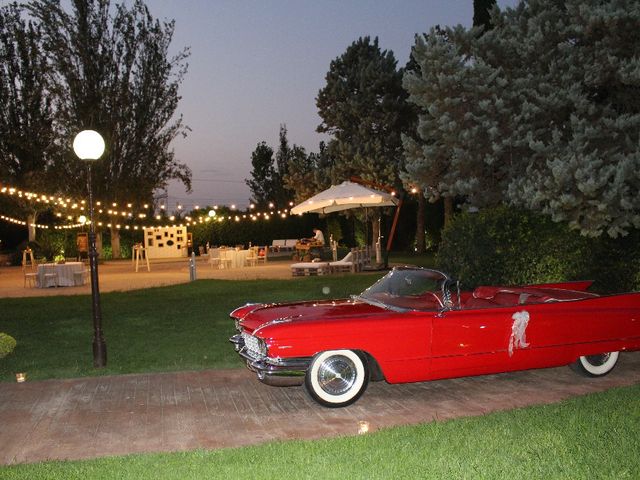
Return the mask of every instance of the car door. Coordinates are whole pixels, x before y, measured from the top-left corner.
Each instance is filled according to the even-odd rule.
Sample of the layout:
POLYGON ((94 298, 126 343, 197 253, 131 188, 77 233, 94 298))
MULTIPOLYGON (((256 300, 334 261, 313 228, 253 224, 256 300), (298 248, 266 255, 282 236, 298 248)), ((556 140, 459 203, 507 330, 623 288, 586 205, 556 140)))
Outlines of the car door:
POLYGON ((571 310, 564 303, 551 303, 527 304, 484 308, 471 308, 448 311, 436 316, 433 322, 431 376, 437 378, 493 373, 532 368, 541 368, 566 364, 572 361, 572 349, 568 347, 569 340, 581 326, 575 323, 571 310))
POLYGON ((514 354, 518 349, 526 348, 527 342, 526 335, 528 315, 527 311, 518 306, 507 307, 452 310, 435 315, 432 328, 431 373, 432 378, 442 378, 500 372, 514 369, 514 354))

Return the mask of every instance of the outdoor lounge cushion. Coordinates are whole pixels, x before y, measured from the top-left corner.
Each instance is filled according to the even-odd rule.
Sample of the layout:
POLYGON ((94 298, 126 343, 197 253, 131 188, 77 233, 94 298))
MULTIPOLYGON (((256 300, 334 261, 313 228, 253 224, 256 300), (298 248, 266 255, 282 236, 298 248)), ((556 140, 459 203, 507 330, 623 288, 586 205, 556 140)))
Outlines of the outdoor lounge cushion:
POLYGON ((321 275, 330 272, 330 267, 328 262, 300 262, 291 265, 292 276, 315 275, 321 275))
POLYGON ((353 257, 354 257, 352 252, 350 252, 341 259, 341 260, 333 262, 330 262, 330 265, 333 266, 348 265, 352 265, 353 263, 353 257))
POLYGON ((330 262, 330 266, 333 270, 338 272, 349 271, 355 271, 354 257, 353 252, 348 252, 340 261, 330 262))

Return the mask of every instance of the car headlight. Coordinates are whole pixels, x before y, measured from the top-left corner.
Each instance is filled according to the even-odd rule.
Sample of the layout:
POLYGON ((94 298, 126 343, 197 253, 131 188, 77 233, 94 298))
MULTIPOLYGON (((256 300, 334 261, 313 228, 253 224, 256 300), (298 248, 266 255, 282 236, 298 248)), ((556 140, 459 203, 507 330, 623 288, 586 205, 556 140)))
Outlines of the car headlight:
POLYGON ((259 346, 259 350, 260 354, 264 356, 268 356, 268 349, 266 343, 263 339, 258 339, 259 346))
POLYGON ((263 339, 256 337, 243 331, 242 336, 245 346, 247 350, 255 355, 266 356, 268 355, 268 349, 266 343, 263 339))

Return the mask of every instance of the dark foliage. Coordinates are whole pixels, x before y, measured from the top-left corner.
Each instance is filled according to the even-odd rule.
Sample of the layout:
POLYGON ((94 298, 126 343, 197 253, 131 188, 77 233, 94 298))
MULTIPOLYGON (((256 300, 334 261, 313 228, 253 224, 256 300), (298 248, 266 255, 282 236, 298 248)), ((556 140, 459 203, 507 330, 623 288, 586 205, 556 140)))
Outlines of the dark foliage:
POLYGON ((244 220, 237 222, 232 221, 203 223, 190 228, 193 235, 193 243, 196 248, 207 244, 214 245, 225 245, 232 246, 241 244, 247 246, 250 242, 254 245, 270 245, 274 239, 288 239, 308 237, 313 235, 312 229, 316 226, 326 232, 325 222, 318 219, 317 215, 307 215, 300 217, 289 217, 285 219, 275 216, 267 221, 262 220, 252 221, 244 220))
POLYGON ((528 212, 501 207, 485 210, 479 213, 464 213, 456 217, 442 232, 442 241, 437 257, 437 264, 442 270, 459 279, 465 287, 472 287, 482 284, 524 284, 570 280, 595 279, 594 290, 605 292, 620 292, 640 289, 640 231, 635 230, 625 237, 614 239, 608 237, 588 238, 562 224, 552 222, 548 217, 528 212))

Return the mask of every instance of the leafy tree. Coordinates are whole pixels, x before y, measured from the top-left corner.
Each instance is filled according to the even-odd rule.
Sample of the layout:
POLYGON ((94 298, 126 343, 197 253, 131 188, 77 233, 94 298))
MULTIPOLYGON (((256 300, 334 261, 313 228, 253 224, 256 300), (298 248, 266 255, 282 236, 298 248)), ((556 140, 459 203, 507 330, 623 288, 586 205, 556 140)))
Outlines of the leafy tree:
POLYGON ((399 183, 398 172, 403 160, 400 135, 407 111, 406 94, 402 87, 402 71, 396 68, 397 63, 392 51, 380 50, 377 37, 371 42, 370 37, 363 37, 352 43, 343 54, 332 61, 326 77, 326 85, 318 94, 316 102, 322 122, 316 130, 335 136, 328 145, 330 155, 335 159, 334 176, 343 180, 355 175, 374 182, 395 185, 399 183))
MULTIPOLYGON (((54 113, 50 98, 46 59, 42 54, 42 38, 38 25, 24 20, 17 4, 11 4, 0 8, 0 180, 27 191, 51 191, 60 176, 54 174, 56 166, 59 162, 54 121, 54 113)), ((37 203, 30 201, 18 200, 12 203, 15 213, 19 215, 26 211, 29 228, 29 241, 36 241, 36 230, 34 226, 40 210, 37 203)))
MULTIPOLYGON (((178 89, 186 70, 187 48, 171 58, 168 52, 174 30, 174 23, 155 20, 142 0, 135 0, 128 9, 125 4, 117 4, 112 8, 110 0, 72 0, 71 14, 64 10, 59 0, 34 0, 26 8, 38 22, 45 38, 45 50, 54 73, 56 116, 60 121, 69 164, 79 178, 84 178, 83 167, 79 167, 68 147, 79 130, 90 128, 99 131, 105 138, 107 150, 94 169, 95 197, 110 202, 151 202, 154 189, 165 187, 170 179, 179 179, 190 190, 191 172, 187 166, 177 161, 169 144, 178 136, 186 135, 188 128, 183 123, 182 116, 176 114, 179 98, 178 89)), ((113 227, 111 234, 114 258, 119 256, 119 231, 113 227)), ((72 194, 83 194, 85 182, 70 182, 68 188, 72 194)))
POLYGON ((639 190, 640 148, 640 61, 634 53, 640 45, 640 5, 630 0, 610 2, 567 0, 532 0, 501 12, 494 8, 493 28, 480 37, 476 32, 459 27, 445 29, 442 34, 432 31, 426 38, 418 37, 414 49, 421 70, 419 75, 409 73, 404 80, 412 101, 428 111, 420 117, 418 133, 424 144, 405 142, 407 170, 418 182, 433 189, 432 195, 461 194, 476 206, 494 205, 505 202, 544 212, 557 221, 563 221, 587 235, 623 235, 633 227, 640 227, 640 201, 639 190))
POLYGON ((244 180, 252 193, 252 198, 254 203, 260 208, 265 208, 273 199, 274 187, 278 180, 277 172, 274 167, 273 150, 264 141, 257 144, 256 149, 251 153, 252 164, 251 179, 244 180))
POLYGON ((304 148, 295 145, 292 149, 286 176, 283 179, 285 185, 292 194, 292 198, 295 203, 300 203, 309 198, 317 193, 330 187, 331 183, 331 171, 333 162, 328 155, 326 144, 320 141, 319 153, 311 152, 307 155, 304 148))
MULTIPOLYGON (((410 120, 406 99, 407 95, 402 86, 402 70, 397 70, 397 62, 392 52, 380 49, 377 37, 372 42, 370 37, 361 37, 350 45, 343 54, 332 61, 326 76, 326 86, 319 91, 316 102, 322 122, 316 130, 333 135, 328 145, 329 154, 334 160, 332 178, 338 182, 357 176, 369 182, 401 188, 399 173, 404 159, 401 140, 401 133, 406 123, 410 120)), ((377 222, 373 222, 374 229, 372 240, 377 238, 377 222)))

